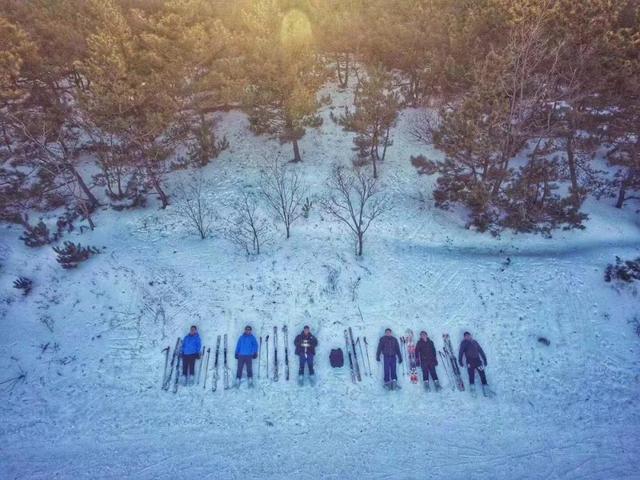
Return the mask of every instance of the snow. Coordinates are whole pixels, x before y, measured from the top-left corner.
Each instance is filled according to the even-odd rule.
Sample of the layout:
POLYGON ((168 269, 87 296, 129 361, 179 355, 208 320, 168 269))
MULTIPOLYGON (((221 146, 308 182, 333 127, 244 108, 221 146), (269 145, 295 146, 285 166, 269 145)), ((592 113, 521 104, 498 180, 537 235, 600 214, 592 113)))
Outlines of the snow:
MULTIPOLYGON (((287 241, 279 224, 263 254, 248 257, 218 234, 202 242, 172 206, 161 212, 153 202, 146 209, 120 212, 105 209, 96 214, 96 231, 68 234, 64 239, 107 248, 74 271, 61 270, 50 247, 29 250, 20 240, 17 228, 3 225, 0 240, 0 382, 26 371, 24 382, 0 384, 0 478, 74 478, 347 479, 356 478, 639 479, 640 413, 638 409, 640 341, 633 320, 638 310, 638 293, 633 287, 615 288, 603 282, 603 268, 617 256, 628 258, 640 255, 638 214, 590 199, 585 207, 590 216, 585 231, 555 231, 553 238, 505 233, 499 238, 466 230, 460 212, 435 209, 430 198, 434 178, 419 177, 409 163, 410 154, 439 155, 412 141, 408 126, 416 110, 403 111, 380 175, 394 203, 394 210, 373 225, 365 238, 364 258, 357 259, 343 228, 314 205, 309 219, 300 219, 287 241), (228 333, 232 347, 245 324, 252 324, 257 336, 273 335, 272 326, 289 325, 290 339, 307 323, 319 339, 316 387, 296 385, 297 362, 290 343, 291 381, 268 382, 264 365, 255 389, 204 391, 201 386, 181 387, 176 394, 160 390, 165 348, 193 324, 198 324, 204 345, 214 347, 216 335, 228 333), (384 392, 373 350, 387 325, 398 334, 426 329, 441 350, 443 332, 449 332, 456 347, 464 330, 471 330, 488 354, 488 379, 497 396, 491 399, 451 390, 442 366, 437 369, 445 389, 431 394, 401 378, 401 392, 384 392), (331 348, 344 347, 344 328, 369 339, 373 374, 354 386, 347 368, 331 369, 327 358, 331 348), (11 284, 19 274, 34 279, 34 291, 25 298, 11 284), (51 332, 41 321, 46 315, 55 322, 51 332), (537 341, 540 335, 550 340, 549 347, 537 341)), ((221 115, 220 127, 232 146, 203 171, 215 202, 228 198, 240 184, 256 186, 264 161, 279 152, 288 159, 290 146, 250 134, 245 116, 233 111, 221 115)), ((349 162, 352 138, 328 118, 349 102, 350 94, 328 87, 334 103, 322 111, 326 122, 301 140, 303 164, 295 166, 306 179, 312 199, 321 195, 332 164, 349 162)), ((189 172, 177 172, 168 178, 168 192, 189 172)))

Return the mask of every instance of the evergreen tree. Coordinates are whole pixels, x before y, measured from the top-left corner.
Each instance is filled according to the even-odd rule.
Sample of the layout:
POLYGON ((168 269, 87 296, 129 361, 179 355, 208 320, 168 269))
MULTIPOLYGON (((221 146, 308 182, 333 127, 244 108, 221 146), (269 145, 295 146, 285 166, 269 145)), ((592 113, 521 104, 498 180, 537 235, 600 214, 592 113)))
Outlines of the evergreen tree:
POLYGON ((354 102, 355 111, 351 112, 347 111, 340 119, 340 123, 348 130, 356 133, 354 140, 359 157, 371 161, 373 168, 373 176, 377 179, 377 162, 384 160, 388 146, 392 144, 390 130, 396 123, 400 102, 399 95, 394 91, 390 75, 380 67, 371 70, 366 79, 361 81, 354 102))
POLYGON ((276 0, 256 0, 244 13, 244 28, 240 39, 243 45, 244 61, 244 70, 246 78, 246 102, 251 128, 258 134, 274 135, 283 143, 291 143, 293 147, 293 161, 298 162, 302 160, 298 143, 305 133, 305 128, 320 125, 321 119, 316 113, 319 105, 315 94, 325 80, 325 70, 316 55, 312 27, 307 14, 297 9, 283 11, 276 0))

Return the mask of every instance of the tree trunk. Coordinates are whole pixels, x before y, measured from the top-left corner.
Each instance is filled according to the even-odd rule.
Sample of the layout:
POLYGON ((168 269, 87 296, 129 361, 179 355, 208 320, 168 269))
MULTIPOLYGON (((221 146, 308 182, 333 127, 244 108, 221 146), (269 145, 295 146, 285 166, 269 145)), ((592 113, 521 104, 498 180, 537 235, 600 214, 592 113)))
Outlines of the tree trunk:
POLYGON ((577 167, 575 158, 574 147, 575 129, 572 114, 570 114, 569 123, 569 128, 566 137, 566 147, 567 161, 569 169, 570 178, 572 189, 571 198, 574 208, 579 209, 580 205, 580 194, 577 176, 577 167))
POLYGON ((358 234, 357 256, 362 256, 363 252, 363 233, 359 233, 361 234, 358 234))
POLYGON ((96 198, 92 193, 88 187, 84 180, 77 170, 68 162, 67 167, 74 177, 75 177, 78 184, 90 203, 92 208, 99 204, 98 200, 96 198))
POLYGON ((162 204, 161 209, 165 209, 169 204, 168 198, 166 194, 163 190, 161 185, 159 179, 157 179, 155 175, 152 175, 152 181, 154 188, 158 194, 161 200, 162 204))
POLYGON ((293 146, 294 156, 293 162, 301 162, 302 160, 299 149, 299 147, 297 139, 294 139, 292 142, 293 146))
POLYGON ((624 179, 621 183, 617 199, 615 206, 616 208, 621 209, 623 206, 625 201, 626 195, 626 182, 624 179))

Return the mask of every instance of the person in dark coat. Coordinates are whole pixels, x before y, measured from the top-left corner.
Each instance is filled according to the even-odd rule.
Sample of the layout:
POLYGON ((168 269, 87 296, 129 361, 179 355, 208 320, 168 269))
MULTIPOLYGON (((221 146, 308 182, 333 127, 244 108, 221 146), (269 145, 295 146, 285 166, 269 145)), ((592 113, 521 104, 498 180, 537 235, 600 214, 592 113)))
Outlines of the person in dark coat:
POLYGON ((258 354, 258 343, 255 337, 252 333, 252 327, 248 325, 245 328, 244 332, 238 339, 235 351, 235 359, 238 360, 236 379, 236 387, 240 385, 241 379, 245 364, 246 365, 247 375, 249 386, 253 386, 252 363, 253 359, 256 359, 258 354))
POLYGON ((382 354, 384 361, 384 381, 385 387, 392 390, 401 388, 397 385, 396 362, 397 358, 398 363, 402 363, 402 357, 398 340, 392 335, 392 329, 386 328, 384 336, 380 338, 376 355, 376 360, 379 361, 382 354))
POLYGON ((484 391, 487 384, 486 376, 483 368, 487 366, 487 361, 485 353, 477 341, 473 339, 471 334, 468 332, 464 332, 464 338, 460 345, 458 358, 460 366, 464 367, 465 363, 468 370, 469 381, 472 392, 474 388, 475 374, 476 369, 478 371, 484 391), (463 364, 463 357, 467 361, 463 364))
POLYGON ((415 349, 416 357, 422 369, 424 386, 428 390, 430 389, 429 382, 429 376, 433 380, 437 391, 441 389, 435 367, 438 365, 436 350, 433 341, 428 336, 426 332, 422 331, 420 334, 420 339, 417 343, 415 349))
POLYGON ((190 327, 190 333, 184 337, 182 344, 182 350, 183 372, 185 385, 193 382, 196 359, 199 359, 201 355, 201 340, 196 326, 194 325, 190 327))
POLYGON ((311 381, 313 384, 314 370, 314 363, 315 349, 318 343, 317 339, 311 332, 309 326, 304 326, 303 331, 298 335, 296 337, 294 341, 295 349, 295 353, 299 358, 299 382, 302 383, 304 377, 305 365, 308 367, 309 375, 311 381))

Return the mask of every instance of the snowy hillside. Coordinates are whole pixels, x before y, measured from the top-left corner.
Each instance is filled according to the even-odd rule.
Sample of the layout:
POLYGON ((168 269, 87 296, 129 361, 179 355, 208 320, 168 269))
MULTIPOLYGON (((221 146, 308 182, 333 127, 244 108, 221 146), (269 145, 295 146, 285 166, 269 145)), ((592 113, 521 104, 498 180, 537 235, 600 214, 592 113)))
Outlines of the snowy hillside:
MULTIPOLYGON (((309 186, 309 196, 314 202, 309 218, 294 224, 289 241, 278 223, 261 255, 247 256, 220 234, 201 241, 173 204, 164 211, 152 204, 141 210, 115 212, 105 208, 95 215, 96 231, 73 232, 63 238, 105 249, 75 270, 61 270, 50 247, 27 248, 19 238, 22 230, 2 224, 0 243, 0 372, 2 407, 0 411, 0 478, 49 479, 53 478, 346 479, 480 478, 487 479, 638 479, 640 443, 640 339, 637 334, 638 296, 633 288, 617 289, 603 282, 603 268, 618 256, 635 259, 640 251, 640 227, 636 214, 590 199, 585 208, 590 217, 584 231, 557 231, 553 237, 505 234, 498 238, 465 229, 461 213, 433 208, 432 178, 417 176, 408 156, 426 152, 407 133, 412 110, 403 111, 380 176, 395 206, 367 232, 364 257, 357 258, 342 226, 321 210, 318 203, 333 163, 350 163, 352 135, 341 130, 328 116, 350 103, 348 95, 329 88, 333 103, 323 110, 324 124, 301 139, 303 163, 295 166, 309 186), (316 388, 294 382, 297 365, 289 343, 292 380, 268 381, 264 364, 255 389, 209 391, 200 386, 180 387, 176 394, 161 390, 165 348, 187 333, 190 324, 198 324, 205 347, 213 347, 217 334, 228 334, 232 345, 247 323, 262 337, 287 324, 292 338, 307 323, 319 339, 316 388), (488 355, 487 377, 497 396, 491 399, 453 390, 441 366, 442 391, 428 393, 402 376, 400 392, 385 392, 373 349, 387 326, 397 335, 425 329, 441 350, 443 333, 450 332, 456 349, 465 330, 471 330, 488 355), (348 366, 331 370, 328 359, 330 349, 344 346, 344 328, 368 339, 373 376, 352 384, 348 366), (25 298, 11 284, 20 275, 34 279, 33 291, 25 298)), ((220 115, 220 127, 231 147, 203 170, 210 200, 222 204, 241 184, 256 186, 265 157, 292 155, 289 146, 251 134, 244 114, 234 111, 220 115)), ((169 193, 189 171, 169 175, 169 193)))

